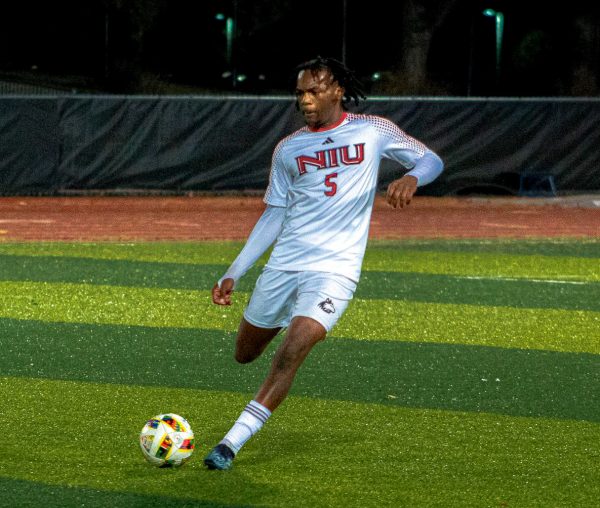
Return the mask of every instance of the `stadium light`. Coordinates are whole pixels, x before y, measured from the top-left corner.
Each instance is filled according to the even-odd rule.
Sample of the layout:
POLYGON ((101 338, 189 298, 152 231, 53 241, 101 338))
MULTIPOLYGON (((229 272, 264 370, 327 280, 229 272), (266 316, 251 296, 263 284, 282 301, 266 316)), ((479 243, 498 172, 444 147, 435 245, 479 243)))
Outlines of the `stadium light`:
POLYGON ((220 12, 215 15, 215 19, 219 21, 225 21, 226 49, 226 56, 227 64, 230 66, 232 59, 233 42, 234 28, 234 19, 231 17, 227 17, 222 13, 220 12))
POLYGON ((501 11, 497 11, 491 8, 487 8, 482 12, 485 17, 491 17, 495 18, 496 51, 496 76, 498 80, 500 73, 500 67, 502 44, 504 24, 504 15, 501 11))
POLYGON ((235 88, 236 82, 236 72, 233 61, 233 47, 235 35, 237 12, 237 2, 234 1, 234 16, 232 17, 220 12, 215 15, 215 19, 219 21, 224 21, 225 25, 226 47, 226 58, 227 66, 231 71, 223 74, 223 77, 232 77, 232 83, 235 88))
POLYGON ((225 21, 225 27, 227 46, 227 61, 229 65, 231 65, 232 59, 233 44, 234 26, 234 22, 233 18, 229 17, 225 21))

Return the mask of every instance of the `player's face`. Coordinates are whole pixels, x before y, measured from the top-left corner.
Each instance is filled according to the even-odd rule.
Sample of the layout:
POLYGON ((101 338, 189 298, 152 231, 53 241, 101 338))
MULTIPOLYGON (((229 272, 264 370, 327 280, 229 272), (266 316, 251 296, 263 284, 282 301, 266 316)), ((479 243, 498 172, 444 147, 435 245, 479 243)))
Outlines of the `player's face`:
POLYGON ((344 94, 344 90, 337 82, 333 80, 331 73, 327 70, 312 71, 310 70, 304 70, 299 73, 295 92, 299 109, 302 114, 307 125, 312 128, 321 128, 336 123, 339 119, 343 111, 341 103, 344 94))

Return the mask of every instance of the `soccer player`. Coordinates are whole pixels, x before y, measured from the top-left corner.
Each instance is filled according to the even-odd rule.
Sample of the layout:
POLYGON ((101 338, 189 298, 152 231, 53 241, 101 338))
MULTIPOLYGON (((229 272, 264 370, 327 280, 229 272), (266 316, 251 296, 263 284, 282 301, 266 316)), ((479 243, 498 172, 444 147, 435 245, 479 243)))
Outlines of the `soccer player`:
POLYGON ((235 359, 241 363, 251 362, 259 356, 281 329, 287 328, 285 336, 275 354, 270 371, 255 396, 223 439, 203 460, 208 469, 227 470, 242 447, 263 425, 287 395, 297 371, 315 344, 323 340, 345 310, 355 291, 367 242, 370 218, 377 186, 378 170, 382 157, 397 161, 410 171, 387 187, 387 202, 394 208, 401 208, 409 204, 418 187, 432 182, 443 170, 443 161, 422 143, 407 134, 391 121, 378 116, 354 114, 347 111, 346 103, 366 98, 354 73, 335 59, 319 57, 297 66, 296 104, 306 123, 304 127, 281 140, 274 150, 269 184, 264 197, 266 209, 257 222, 240 254, 212 289, 212 301, 218 305, 231 305, 233 291, 237 282, 266 250, 275 242, 270 258, 258 280, 239 326, 236 342, 235 359))

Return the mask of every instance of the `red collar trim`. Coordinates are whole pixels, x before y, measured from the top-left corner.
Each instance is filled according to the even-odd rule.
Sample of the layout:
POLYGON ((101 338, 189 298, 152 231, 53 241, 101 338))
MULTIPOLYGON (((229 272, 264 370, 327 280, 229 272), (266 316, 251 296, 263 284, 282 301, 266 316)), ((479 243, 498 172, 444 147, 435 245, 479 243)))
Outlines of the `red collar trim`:
POLYGON ((314 128, 308 127, 311 132, 322 132, 331 130, 337 127, 345 121, 347 117, 347 112, 343 112, 339 120, 335 123, 328 126, 318 128, 314 128))

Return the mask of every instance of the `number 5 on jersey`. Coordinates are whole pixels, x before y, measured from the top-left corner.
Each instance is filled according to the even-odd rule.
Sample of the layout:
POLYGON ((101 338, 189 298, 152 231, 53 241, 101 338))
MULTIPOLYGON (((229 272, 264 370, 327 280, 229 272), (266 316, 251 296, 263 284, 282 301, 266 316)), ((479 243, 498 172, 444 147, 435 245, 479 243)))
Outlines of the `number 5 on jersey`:
POLYGON ((337 185, 334 179, 338 176, 337 173, 331 173, 325 176, 325 186, 329 188, 329 190, 325 191, 324 194, 329 197, 333 196, 336 194, 337 190, 337 185))

